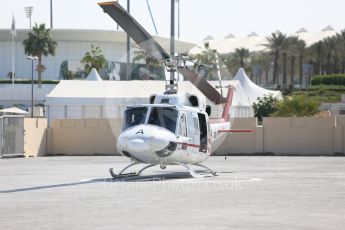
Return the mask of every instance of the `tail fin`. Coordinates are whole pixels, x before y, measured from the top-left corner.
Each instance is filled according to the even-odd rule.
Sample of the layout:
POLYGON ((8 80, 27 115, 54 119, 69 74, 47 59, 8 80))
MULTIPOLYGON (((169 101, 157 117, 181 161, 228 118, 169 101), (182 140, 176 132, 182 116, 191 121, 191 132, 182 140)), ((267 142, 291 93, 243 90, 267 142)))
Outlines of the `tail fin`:
POLYGON ((234 89, 231 85, 230 87, 229 85, 228 90, 225 106, 223 111, 222 118, 224 121, 228 121, 229 117, 229 113, 230 107, 232 104, 234 89))

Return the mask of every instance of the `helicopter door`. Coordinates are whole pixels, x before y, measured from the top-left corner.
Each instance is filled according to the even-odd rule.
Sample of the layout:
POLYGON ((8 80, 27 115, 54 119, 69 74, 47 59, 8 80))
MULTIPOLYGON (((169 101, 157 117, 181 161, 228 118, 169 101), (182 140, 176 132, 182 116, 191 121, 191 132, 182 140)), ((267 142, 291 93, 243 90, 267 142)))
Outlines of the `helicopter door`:
POLYGON ((199 151, 202 152, 207 152, 207 141, 208 137, 207 132, 207 123, 205 114, 199 113, 198 114, 199 127, 200 139, 200 147, 199 151))
POLYGON ((195 147, 199 147, 197 148, 192 148, 192 151, 195 152, 199 152, 200 138, 199 120, 198 119, 197 113, 191 113, 191 121, 189 123, 192 128, 189 130, 191 130, 191 134, 190 136, 192 140, 193 143, 192 143, 195 147))

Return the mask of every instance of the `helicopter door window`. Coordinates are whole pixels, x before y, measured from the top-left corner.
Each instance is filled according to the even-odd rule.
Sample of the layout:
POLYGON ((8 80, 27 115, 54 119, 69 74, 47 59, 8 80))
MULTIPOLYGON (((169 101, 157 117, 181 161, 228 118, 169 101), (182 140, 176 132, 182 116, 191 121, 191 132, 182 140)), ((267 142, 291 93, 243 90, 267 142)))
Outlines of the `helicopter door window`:
POLYGON ((182 113, 179 120, 179 124, 178 135, 187 137, 187 132, 186 119, 186 115, 183 113, 182 113))
POLYGON ((199 135, 199 125, 198 118, 194 117, 193 116, 194 129, 194 133, 195 135, 199 135))
POLYGON ((123 130, 140 124, 144 124, 147 112, 147 107, 137 107, 135 108, 129 108, 125 110, 125 120, 123 130))
POLYGON ((200 152, 206 152, 207 150, 207 124, 205 114, 198 113, 199 126, 200 134, 200 152))

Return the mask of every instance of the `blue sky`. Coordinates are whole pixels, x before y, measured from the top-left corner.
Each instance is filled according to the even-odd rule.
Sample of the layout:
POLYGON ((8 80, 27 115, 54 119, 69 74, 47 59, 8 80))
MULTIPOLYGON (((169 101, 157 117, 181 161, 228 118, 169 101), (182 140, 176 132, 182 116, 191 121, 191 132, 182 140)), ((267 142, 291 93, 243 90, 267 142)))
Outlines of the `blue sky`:
MULTIPOLYGON (((301 27, 305 27, 310 32, 317 32, 329 24, 338 31, 345 28, 345 0, 339 0, 235 0, 180 0, 181 12, 181 39, 198 42, 208 35, 219 38, 231 33, 238 37, 244 36, 253 31, 262 35, 266 35, 278 29, 285 33, 293 33, 301 27)), ((53 0, 54 8, 54 28, 63 28, 102 29, 116 29, 116 25, 101 9, 96 3, 103 0, 53 0)), ((49 0, 0 0, 0 28, 10 28, 13 11, 15 15, 17 28, 28 28, 29 23, 24 14, 24 6, 34 6, 33 22, 50 24, 49 17, 49 0)), ((170 0, 149 0, 160 36, 169 36, 170 30, 170 0)), ((149 14, 145 0, 131 0, 131 13, 149 32, 154 33, 154 29, 149 14)), ((126 0, 120 0, 120 4, 126 4, 126 0)))

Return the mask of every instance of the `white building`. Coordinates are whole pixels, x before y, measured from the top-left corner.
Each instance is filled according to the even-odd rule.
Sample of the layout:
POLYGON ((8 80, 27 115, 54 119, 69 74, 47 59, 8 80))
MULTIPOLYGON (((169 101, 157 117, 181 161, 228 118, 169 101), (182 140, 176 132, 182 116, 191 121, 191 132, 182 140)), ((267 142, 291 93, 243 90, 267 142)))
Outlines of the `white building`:
MULTIPOLYGON (((55 29, 52 32, 53 39, 57 42, 56 56, 43 57, 43 64, 46 68, 42 75, 42 80, 55 80, 62 79, 61 72, 61 65, 64 61, 68 61, 69 68, 76 69, 81 67, 80 62, 85 53, 91 50, 91 43, 95 46, 99 46, 102 50, 105 57, 109 63, 115 63, 115 67, 121 68, 126 66, 126 40, 127 36, 125 32, 121 31, 87 30, 55 29)), ((15 105, 22 105, 25 107, 31 105, 31 84, 0 84, 0 107, 7 107, 15 105)), ((31 79, 31 60, 27 60, 24 50, 23 40, 27 39, 28 30, 19 29, 15 38, 14 48, 15 52, 15 67, 16 79, 31 79)), ((12 72, 12 36, 9 29, 0 29, 0 80, 10 79, 7 76, 9 72, 12 72)), ((44 84, 41 89, 34 85, 34 104, 43 103, 47 94, 57 85, 50 85, 44 84)), ((180 53, 187 53, 195 44, 183 41, 176 41, 176 51, 180 53)), ((153 36, 168 53, 170 50, 170 39, 157 36, 153 36)), ((132 42, 131 47, 132 51, 137 49, 138 46, 132 42)), ((37 79, 37 72, 34 70, 34 79, 37 79)), ((115 72, 113 80, 118 80, 115 72)), ((122 68, 121 73, 125 72, 122 68)), ((131 56, 133 59, 133 52, 131 56)))
MULTIPOLYGON (((52 37, 57 43, 56 55, 54 56, 43 57, 43 64, 46 68, 42 78, 48 80, 54 80, 61 78, 60 69, 63 61, 69 61, 69 64, 77 68, 79 63, 86 52, 91 50, 91 44, 98 46, 102 49, 104 55, 109 63, 115 62, 126 63, 126 33, 122 31, 90 30, 60 29, 52 29, 52 37)), ((17 79, 26 79, 31 78, 31 60, 28 60, 24 52, 23 40, 27 39, 27 35, 30 30, 22 29, 18 29, 14 47, 15 51, 15 71, 17 79)), ((9 29, 0 29, 0 79, 6 79, 9 72, 12 72, 12 36, 9 29)), ((183 41, 176 41, 176 52, 183 53, 187 53, 195 44, 183 41)), ((170 43, 170 39, 157 36, 153 36, 168 53, 169 51, 170 43)), ((133 51, 137 45, 133 42, 131 45, 133 51)), ((35 80, 37 77, 37 72, 35 72, 35 80)), ((130 56, 133 57, 133 52, 130 56)))

